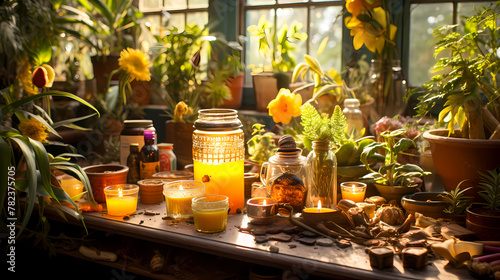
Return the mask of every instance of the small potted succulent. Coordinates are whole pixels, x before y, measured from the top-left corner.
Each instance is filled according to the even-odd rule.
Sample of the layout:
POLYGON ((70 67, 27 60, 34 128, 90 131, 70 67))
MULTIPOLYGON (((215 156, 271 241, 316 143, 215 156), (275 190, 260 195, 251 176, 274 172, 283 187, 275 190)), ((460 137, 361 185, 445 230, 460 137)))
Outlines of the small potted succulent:
POLYGON ((416 192, 419 187, 423 182, 422 177, 431 173, 425 171, 417 165, 413 164, 402 164, 397 161, 398 155, 410 147, 415 146, 414 140, 406 138, 400 138, 396 143, 395 138, 406 133, 406 129, 397 129, 399 130, 381 132, 381 135, 385 141, 381 143, 377 142, 372 143, 364 148, 361 154, 361 161, 370 172, 361 179, 372 182, 380 193, 387 201, 396 200, 396 204, 400 204, 401 199, 404 195, 416 192), (385 150, 385 159, 384 164, 377 170, 372 169, 368 160, 380 149, 385 150))
POLYGON ((466 225, 468 229, 476 233, 476 236, 481 240, 500 240, 500 165, 496 168, 488 171, 484 173, 479 171, 480 183, 476 186, 481 189, 478 193, 483 200, 483 202, 475 203, 471 204, 466 210, 467 215, 466 220, 466 225))
POLYGON ((466 216, 466 209, 470 204, 472 197, 465 194, 471 187, 466 188, 462 188, 462 184, 466 181, 464 180, 456 186, 455 190, 446 191, 438 196, 443 199, 448 205, 443 211, 447 217, 455 221, 460 224, 464 225, 466 216))

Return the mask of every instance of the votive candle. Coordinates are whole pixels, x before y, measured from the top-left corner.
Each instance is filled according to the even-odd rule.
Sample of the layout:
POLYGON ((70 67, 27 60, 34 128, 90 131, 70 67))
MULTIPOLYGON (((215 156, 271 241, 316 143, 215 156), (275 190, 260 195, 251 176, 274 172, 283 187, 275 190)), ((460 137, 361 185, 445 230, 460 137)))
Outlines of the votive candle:
POLYGON ((107 186, 104 191, 106 197, 107 213, 113 216, 123 216, 127 215, 132 214, 136 211, 137 207, 138 196, 139 186, 134 184, 121 184, 117 185, 107 186))
POLYGON ((252 198, 247 201, 247 215, 251 223, 256 224, 264 225, 265 224, 271 224, 273 221, 273 219, 277 212, 277 201, 271 198, 261 197, 255 197, 257 198, 252 198))
POLYGON ((214 233, 226 230, 229 206, 228 197, 221 195, 206 195, 193 198, 192 203, 192 208, 195 228, 198 232, 207 233, 214 233))
POLYGON ((364 200, 365 195, 366 191, 366 185, 365 183, 357 182, 345 182, 341 183, 341 188, 342 198, 344 199, 351 200, 354 202, 363 202, 364 200))
POLYGON ((187 218, 192 216, 193 214, 191 206, 192 200, 195 197, 203 195, 205 192, 205 187, 204 183, 198 181, 188 180, 182 180, 178 181, 170 182, 164 185, 164 189, 163 193, 165 197, 166 205, 167 216, 172 218, 179 219, 187 218))

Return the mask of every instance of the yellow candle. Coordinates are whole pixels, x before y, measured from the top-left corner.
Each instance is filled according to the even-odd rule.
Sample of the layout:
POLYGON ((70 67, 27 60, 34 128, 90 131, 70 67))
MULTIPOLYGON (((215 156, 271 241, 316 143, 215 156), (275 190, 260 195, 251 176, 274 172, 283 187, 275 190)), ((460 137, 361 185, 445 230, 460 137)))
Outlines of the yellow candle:
POLYGON ((303 212, 310 213, 330 213, 334 212, 334 210, 329 208, 307 208, 303 209, 303 212))
POLYGON ((81 181, 71 176, 64 176, 60 178, 59 178, 62 189, 72 198, 82 193, 84 185, 81 181))
POLYGON ((107 204, 108 213, 109 215, 118 216, 123 216, 131 214, 135 212, 137 207, 137 198, 130 196, 124 196, 120 197, 114 197, 108 198, 106 202, 107 204))
POLYGON ((192 207, 194 222, 195 227, 198 232, 208 233, 212 233, 224 231, 227 225, 228 209, 228 197, 220 195, 208 195, 204 196, 197 197, 192 200, 192 207))
POLYGON ((205 192, 205 186, 202 182, 189 180, 181 180, 179 181, 169 182, 164 185, 164 189, 163 193, 165 197, 166 204, 167 216, 177 219, 187 218, 193 215, 191 207, 193 197, 202 196, 205 192))
POLYGON ((129 184, 120 184, 118 185, 114 185, 104 188, 104 191, 106 198, 107 214, 114 216, 123 216, 131 214, 135 212, 137 208, 138 195, 139 189, 139 185, 129 184))
POLYGON ((198 181, 204 182, 206 190, 206 194, 218 194, 227 196, 229 199, 229 203, 230 213, 236 213, 238 208, 243 209, 245 204, 244 183, 244 160, 225 163, 215 164, 210 164, 204 163, 194 160, 194 179, 198 181))
POLYGON ((344 182, 341 184, 341 188, 342 198, 344 199, 351 200, 355 202, 363 202, 365 196, 366 188, 366 184, 357 182, 344 182))

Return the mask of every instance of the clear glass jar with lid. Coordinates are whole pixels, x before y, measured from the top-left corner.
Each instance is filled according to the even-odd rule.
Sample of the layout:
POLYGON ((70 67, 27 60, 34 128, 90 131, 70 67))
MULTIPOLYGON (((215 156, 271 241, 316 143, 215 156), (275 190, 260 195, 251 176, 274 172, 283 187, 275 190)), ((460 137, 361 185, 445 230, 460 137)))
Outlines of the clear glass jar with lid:
POLYGON ((287 216, 291 213, 285 208, 285 204, 289 204, 293 209, 294 214, 300 213, 304 209, 307 197, 307 182, 306 157, 301 155, 302 149, 296 147, 295 139, 289 135, 283 135, 278 142, 278 149, 275 155, 262 165, 260 173, 260 177, 262 182, 266 187, 269 193, 270 197, 276 200, 278 204, 278 212, 282 215, 287 216))
POLYGON ((237 213, 238 209, 243 210, 245 204, 244 183, 244 158, 245 154, 244 139, 241 122, 238 118, 238 111, 231 109, 204 109, 198 111, 199 115, 194 124, 195 130, 193 133, 193 163, 194 179, 205 183, 206 190, 206 194, 213 194, 224 195, 229 198, 229 203, 230 213, 237 213))

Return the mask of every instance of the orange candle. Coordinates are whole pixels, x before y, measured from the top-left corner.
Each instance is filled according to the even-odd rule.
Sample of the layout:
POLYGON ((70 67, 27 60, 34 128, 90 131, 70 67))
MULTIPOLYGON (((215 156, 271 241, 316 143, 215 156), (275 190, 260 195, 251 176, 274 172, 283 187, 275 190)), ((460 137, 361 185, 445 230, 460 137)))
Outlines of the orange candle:
POLYGON ((135 212, 137 208, 138 194, 139 188, 137 185, 129 184, 123 184, 119 185, 107 186, 104 190, 106 196, 107 214, 114 216, 123 216, 131 214, 135 212))
POLYGON ((163 193, 165 197, 166 205, 167 216, 177 219, 187 218, 193 215, 191 206, 192 200, 195 197, 203 195, 205 192, 205 185, 201 182, 189 180, 183 180, 179 181, 170 182, 165 184, 163 193))
POLYGON ((342 198, 344 199, 351 200, 355 202, 363 202, 364 200, 365 195, 366 191, 366 184, 358 182, 344 182, 342 183, 341 184, 341 188, 342 198))

